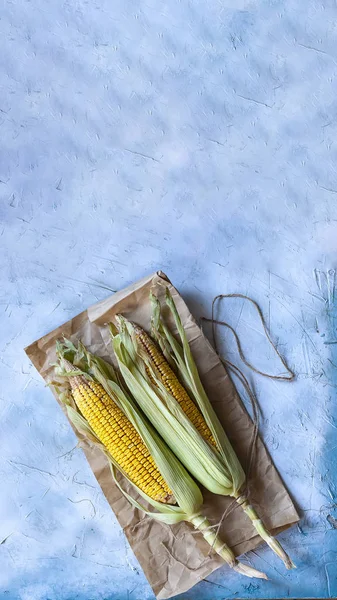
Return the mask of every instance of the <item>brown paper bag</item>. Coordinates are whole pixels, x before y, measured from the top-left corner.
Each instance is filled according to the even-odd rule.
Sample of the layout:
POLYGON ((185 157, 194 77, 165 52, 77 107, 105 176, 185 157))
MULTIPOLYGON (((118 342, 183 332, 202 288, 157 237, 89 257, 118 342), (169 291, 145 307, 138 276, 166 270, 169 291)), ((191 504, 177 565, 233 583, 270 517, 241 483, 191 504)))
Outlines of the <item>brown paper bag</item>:
MULTIPOLYGON (((53 369, 51 365, 55 360, 55 341, 63 335, 73 340, 81 339, 91 351, 111 360, 111 348, 106 323, 112 320, 117 313, 121 313, 149 330, 151 310, 148 294, 153 287, 161 298, 167 285, 170 289, 183 323, 207 393, 244 467, 246 468, 253 424, 217 355, 195 322, 182 298, 163 273, 159 272, 140 281, 96 304, 26 348, 26 352, 45 381, 49 382, 53 377, 53 369)), ((209 552, 209 547, 199 534, 194 534, 191 525, 183 523, 170 527, 161 524, 133 508, 113 482, 107 462, 102 453, 94 448, 79 435, 84 452, 95 475, 111 507, 114 511, 141 566, 157 598, 164 599, 185 592, 224 563, 219 556, 209 552)), ((254 477, 250 484, 250 498, 269 529, 274 535, 298 521, 298 516, 291 500, 262 442, 258 441, 252 473, 254 477)), ((237 506, 228 518, 224 519, 220 532, 223 539, 239 555, 253 549, 261 542, 248 518, 237 506)), ((214 523, 218 522, 226 508, 232 500, 222 496, 216 496, 203 489, 204 499, 204 513, 214 523)), ((132 486, 126 483, 125 489, 133 494, 132 486)))

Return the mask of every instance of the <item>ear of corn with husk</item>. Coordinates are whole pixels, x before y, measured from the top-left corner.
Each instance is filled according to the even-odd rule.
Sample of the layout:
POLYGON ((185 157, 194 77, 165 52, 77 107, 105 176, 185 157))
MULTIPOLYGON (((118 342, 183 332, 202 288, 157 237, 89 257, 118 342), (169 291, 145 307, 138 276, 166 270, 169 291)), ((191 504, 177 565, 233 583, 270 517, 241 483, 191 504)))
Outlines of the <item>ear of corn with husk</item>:
POLYGON ((203 499, 199 488, 176 457, 141 413, 126 390, 118 374, 112 366, 102 359, 93 355, 79 342, 78 349, 66 339, 63 344, 58 343, 57 352, 59 358, 57 374, 69 380, 70 389, 61 393, 61 397, 66 406, 68 415, 77 430, 102 450, 108 459, 115 482, 131 504, 152 518, 170 525, 183 521, 187 521, 200 531, 208 542, 234 570, 249 577, 267 578, 264 574, 238 561, 228 546, 222 542, 210 527, 209 521, 200 513, 203 499), (121 473, 131 483, 135 490, 155 511, 149 509, 124 489, 117 472, 121 473))
POLYGON ((161 351, 141 328, 120 315, 117 317, 119 334, 112 332, 114 349, 120 369, 127 385, 141 408, 167 443, 185 466, 206 488, 215 493, 232 496, 243 509, 261 537, 283 561, 287 568, 293 568, 294 564, 279 543, 267 530, 244 493, 245 474, 222 426, 216 415, 204 389, 183 327, 172 297, 166 287, 166 301, 175 322, 180 342, 175 338, 161 318, 159 301, 152 295, 153 312, 152 331, 160 347, 161 351), (182 382, 186 389, 182 388, 182 382))

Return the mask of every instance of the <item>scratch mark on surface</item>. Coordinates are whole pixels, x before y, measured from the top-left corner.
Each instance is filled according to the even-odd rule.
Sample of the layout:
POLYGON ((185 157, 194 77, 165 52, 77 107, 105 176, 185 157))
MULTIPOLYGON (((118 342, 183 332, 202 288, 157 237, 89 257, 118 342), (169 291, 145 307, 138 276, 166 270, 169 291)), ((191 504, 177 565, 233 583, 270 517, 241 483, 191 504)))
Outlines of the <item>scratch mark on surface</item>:
POLYGON ((226 147, 226 144, 223 143, 218 141, 218 140, 213 139, 209 138, 204 138, 207 140, 211 142, 216 143, 216 144, 221 146, 226 147))
POLYGON ((292 281, 290 281, 271 271, 269 271, 270 274, 275 276, 288 284, 295 285, 293 286, 298 287, 297 284, 296 284, 292 281))
POLYGON ((318 295, 308 291, 305 293, 307 293, 313 297, 325 303, 326 303, 326 300, 322 297, 318 295))
POLYGON ((70 454, 76 449, 78 448, 79 444, 79 443, 75 445, 72 449, 61 455, 56 457, 57 459, 62 458, 65 456, 69 455, 70 454))
POLYGON ((106 564, 94 561, 87 558, 85 560, 94 564, 96 564, 100 566, 107 567, 115 569, 121 569, 121 566, 117 565, 116 566, 114 565, 106 564))
POLYGON ((30 539, 32 539, 37 542, 41 543, 41 540, 39 540, 34 537, 29 535, 22 532, 20 532, 21 534, 22 535, 27 538, 30 539))
POLYGON ((309 351, 308 350, 308 344, 306 336, 302 341, 302 348, 306 370, 307 374, 312 375, 312 368, 309 351))
POLYGON ((131 570, 138 573, 138 569, 134 566, 132 564, 129 559, 128 554, 128 543, 126 537, 124 537, 124 541, 125 559, 126 563, 131 570))
POLYGON ((8 553, 14 565, 16 566, 16 562, 13 557, 12 553, 10 552, 9 548, 5 548, 7 549, 7 553, 8 553))
MULTIPOLYGON (((245 300, 243 299, 241 306, 240 311, 237 322, 235 328, 236 331, 240 322, 245 304, 245 300)), ((253 279, 255 275, 255 272, 253 272, 250 280, 247 287, 245 292, 245 296, 248 296, 249 290, 253 279)))
MULTIPOLYGON (((299 42, 297 42, 297 46, 298 45, 307 49, 312 50, 319 53, 329 56, 331 56, 326 51, 319 49, 318 48, 303 44, 299 42)), ((331 58, 333 58, 332 56, 331 58)))
POLYGON ((56 477, 55 476, 53 473, 40 469, 36 467, 27 465, 23 463, 14 461, 12 460, 8 460, 9 463, 16 466, 22 466, 26 468, 46 474, 52 477, 56 477))
POLYGON ((30 224, 33 218, 33 217, 29 220, 27 220, 21 217, 16 217, 16 219, 17 219, 28 224, 30 224))
POLYGON ((329 358, 327 359, 333 367, 337 368, 337 365, 329 358))
MULTIPOLYGON (((46 556, 48 557, 39 557, 38 560, 61 560, 60 557, 56 556, 48 556, 50 557, 46 556)), ((31 558, 27 559, 28 560, 36 560, 34 559, 29 559, 31 558)))
POLYGON ((286 578, 275 566, 270 563, 262 556, 256 551, 258 550, 251 550, 251 553, 256 556, 263 561, 271 568, 275 571, 284 579, 286 579, 286 578))
MULTIPOLYGON (((281 279, 290 285, 292 285, 298 289, 298 285, 293 281, 286 279, 280 275, 277 274, 272 271, 270 271, 270 273, 279 279, 281 279)), ((326 300, 321 296, 317 296, 319 295, 307 291, 306 293, 315 298, 322 301, 322 302, 326 302, 326 300)), ((315 268, 314 271, 315 273, 315 268)))
POLYGON ((327 587, 328 591, 328 595, 329 599, 331 597, 330 582, 329 575, 327 570, 327 566, 333 563, 326 563, 328 564, 324 564, 324 568, 325 572, 327 587))
POLYGON ((64 279, 68 279, 75 282, 90 286, 92 285, 111 292, 115 293, 117 291, 113 289, 95 282, 93 283, 88 282, 80 280, 78 280, 69 276, 64 276, 64 279))
POLYGON ((268 309, 268 322, 269 332, 271 329, 271 301, 270 297, 271 289, 271 273, 269 270, 269 283, 268 288, 269 286, 268 309))
POLYGON ((124 148, 124 150, 128 152, 133 154, 138 155, 144 158, 149 159, 155 162, 160 163, 161 161, 149 155, 144 154, 136 151, 131 150, 127 148, 124 148))
POLYGON ((300 534, 305 536, 306 535, 307 535, 302 529, 299 524, 297 524, 297 528, 300 534))
POLYGON ((336 429, 337 429, 337 427, 326 415, 322 414, 322 419, 325 421, 331 426, 336 429))
POLYGON ((308 338, 316 352, 319 357, 319 353, 315 344, 308 333, 305 328, 300 322, 297 318, 276 296, 275 298, 288 313, 289 311, 289 313, 298 324, 304 333, 308 338))
POLYGON ((29 378, 28 380, 22 389, 22 391, 25 391, 31 382, 32 380, 33 382, 33 378, 29 378))
POLYGON ((83 499, 76 501, 73 500, 69 498, 67 498, 69 501, 75 504, 85 502, 89 502, 92 506, 94 513, 93 517, 94 516, 96 516, 96 511, 95 507, 93 503, 90 499, 83 499))
POLYGON ((248 101, 253 102, 257 104, 262 105, 271 109, 274 106, 269 105, 264 102, 257 100, 253 98, 247 97, 236 93, 236 95, 243 99, 247 100, 248 101))
POLYGON ((131 591, 127 590, 127 600, 129 600, 130 597, 135 590, 136 590, 138 586, 135 586, 131 591))
POLYGON ((316 283, 317 286, 321 293, 322 293, 322 288, 321 275, 321 271, 316 268, 314 270, 314 275, 316 283))
POLYGON ((1 545, 5 544, 7 540, 8 540, 11 535, 13 535, 14 532, 13 532, 9 534, 0 542, 0 546, 1 545))
POLYGON ((35 510, 37 509, 34 509, 32 510, 25 516, 25 520, 34 512, 36 511, 37 513, 38 511, 35 510))
POLYGON ((97 287, 101 287, 99 288, 104 289, 113 293, 114 293, 118 290, 111 289, 113 288, 108 287, 104 284, 102 284, 99 282, 91 278, 90 279, 94 282, 92 283, 88 283, 88 285, 95 285, 97 287))
POLYGON ((100 256, 95 255, 91 255, 95 258, 97 258, 101 260, 105 260, 109 262, 118 264, 126 267, 128 266, 127 264, 117 260, 115 260, 108 258, 100 256))
POLYGON ((230 590, 230 588, 228 588, 228 587, 218 583, 214 582, 211 581, 206 578, 204 578, 203 581, 211 585, 213 585, 217 587, 224 588, 222 589, 230 590))
POLYGON ((337 190, 330 188, 328 188, 324 186, 319 185, 321 186, 318 186, 322 189, 323 189, 332 193, 337 194, 337 190))
POLYGON ((315 479, 316 461, 316 447, 314 447, 312 463, 312 470, 311 481, 312 479, 311 486, 310 504, 310 508, 312 508, 312 499, 314 487, 315 479))
POLYGON ((335 269, 329 269, 327 273, 327 280, 328 300, 328 306, 331 307, 333 303, 334 297, 335 277, 335 273, 336 273, 335 269))
POLYGON ((327 490, 329 495, 332 500, 334 500, 334 496, 330 488, 330 486, 328 486, 327 490))
POLYGON ((61 304, 61 300, 49 314, 50 314, 50 315, 54 313, 60 305, 61 304))
POLYGON ((73 475, 72 479, 72 482, 77 484, 80 485, 84 485, 93 489, 96 489, 95 486, 91 485, 84 481, 85 482, 78 481, 76 478, 76 476, 79 471, 78 471, 73 475))

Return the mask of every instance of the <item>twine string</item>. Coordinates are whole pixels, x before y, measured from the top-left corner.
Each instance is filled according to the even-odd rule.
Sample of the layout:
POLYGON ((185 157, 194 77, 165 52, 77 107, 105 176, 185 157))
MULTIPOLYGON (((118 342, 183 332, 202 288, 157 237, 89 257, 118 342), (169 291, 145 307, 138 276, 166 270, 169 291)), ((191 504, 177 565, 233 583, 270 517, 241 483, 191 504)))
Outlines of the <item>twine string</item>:
POLYGON ((285 359, 280 353, 272 339, 269 331, 262 311, 256 301, 246 295, 236 293, 232 294, 220 294, 215 297, 212 302, 212 314, 211 319, 202 316, 202 320, 207 321, 212 323, 212 334, 214 347, 218 355, 222 358, 219 353, 215 325, 219 325, 224 326, 231 330, 235 338, 240 357, 244 364, 251 369, 255 373, 274 380, 292 381, 295 377, 295 373, 288 366, 285 359), (248 361, 244 355, 239 337, 234 328, 229 324, 227 322, 215 319, 214 314, 216 302, 226 298, 239 298, 250 301, 255 308, 258 314, 266 336, 273 349, 279 358, 287 373, 287 375, 277 375, 266 373, 256 368, 248 361))
POLYGON ((246 485, 240 489, 240 496, 232 501, 223 513, 219 522, 211 527, 217 527, 216 534, 217 536, 224 520, 234 509, 238 504, 242 505, 246 504, 250 486, 252 470, 255 459, 256 453, 259 430, 259 418, 261 413, 257 397, 253 388, 245 375, 239 367, 227 359, 223 357, 219 349, 217 338, 217 326, 222 326, 228 328, 234 336, 240 358, 245 365, 253 372, 264 377, 274 380, 281 381, 291 381, 295 379, 295 374, 289 366, 273 341, 269 331, 262 311, 256 301, 244 294, 232 293, 234 294, 220 294, 215 297, 212 302, 212 309, 211 318, 201 317, 202 321, 211 323, 212 329, 212 336, 213 346, 220 360, 229 372, 229 377, 233 380, 230 373, 238 379, 247 393, 252 409, 253 418, 252 419, 253 428, 248 450, 249 460, 246 475, 246 485), (286 374, 280 375, 276 375, 264 372, 257 368, 248 361, 244 354, 239 336, 234 328, 227 322, 215 318, 215 307, 217 302, 227 298, 240 298, 251 302, 258 314, 264 330, 266 337, 285 369, 286 374))
POLYGON ((212 302, 212 313, 211 318, 201 317, 203 321, 212 323, 212 339, 214 348, 219 358, 226 368, 235 376, 236 376, 244 388, 249 398, 253 414, 253 427, 251 439, 249 446, 249 462, 246 475, 248 482, 250 475, 255 456, 258 434, 260 411, 259 404, 255 393, 247 378, 239 367, 221 355, 218 344, 217 337, 217 325, 223 326, 227 328, 233 333, 241 360, 250 370, 260 375, 273 380, 284 381, 291 381, 295 378, 295 374, 289 367, 273 341, 269 331, 262 311, 256 301, 243 294, 234 293, 232 294, 220 294, 215 297, 212 302), (233 327, 225 321, 214 318, 216 302, 226 298, 239 298, 250 301, 255 308, 258 314, 268 341, 279 358, 287 373, 283 375, 276 375, 264 372, 257 368, 248 361, 243 352, 241 342, 237 333, 233 327))

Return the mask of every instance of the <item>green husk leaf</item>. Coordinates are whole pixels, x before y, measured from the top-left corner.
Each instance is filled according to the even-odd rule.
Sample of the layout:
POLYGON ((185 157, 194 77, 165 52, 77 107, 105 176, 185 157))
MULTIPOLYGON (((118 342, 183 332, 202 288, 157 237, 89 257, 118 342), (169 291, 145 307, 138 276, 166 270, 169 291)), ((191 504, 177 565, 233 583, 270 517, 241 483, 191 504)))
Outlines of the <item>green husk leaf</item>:
POLYGON ((99 368, 100 372, 104 375, 105 378, 113 381, 117 383, 119 382, 117 373, 113 365, 109 363, 103 359, 89 352, 83 343, 79 342, 79 348, 87 363, 89 370, 91 370, 92 374, 95 375, 94 371, 96 367, 99 368))
POLYGON ((87 363, 84 356, 81 343, 78 344, 78 348, 67 338, 63 337, 63 341, 56 340, 56 353, 58 357, 58 362, 53 365, 55 368, 55 372, 58 376, 65 377, 71 377, 79 375, 90 378, 90 376, 87 363), (74 369, 69 368, 72 365, 74 369))
POLYGON ((214 438, 224 460, 225 461, 232 476, 233 486, 233 490, 235 493, 239 491, 245 481, 245 474, 226 434, 210 402, 202 384, 189 344, 187 337, 178 312, 171 294, 168 288, 166 288, 166 302, 171 312, 175 322, 182 345, 177 350, 177 342, 172 344, 172 335, 170 335, 169 340, 178 365, 179 371, 182 375, 184 382, 188 382, 188 388, 192 390, 193 396, 214 438), (183 361, 182 359, 181 348, 183 353, 183 361))
POLYGON ((56 341, 56 353, 59 358, 63 358, 67 360, 77 367, 83 371, 86 371, 86 366, 83 355, 80 348, 80 342, 77 349, 72 341, 63 336, 63 341, 56 341))
POLYGON ((156 296, 150 291, 150 300, 152 308, 151 327, 151 335, 157 342, 165 358, 173 370, 176 371, 177 366, 174 358, 171 352, 170 345, 164 333, 160 318, 161 316, 161 309, 160 304, 156 296))
POLYGON ((68 392, 70 391, 62 391, 58 386, 54 385, 55 391, 56 391, 61 402, 66 406, 73 406, 74 404, 74 402, 70 393, 68 392))
MULTIPOLYGON (((164 505, 151 499, 151 503, 153 507, 162 512, 155 513, 146 509, 144 505, 141 504, 127 492, 123 488, 117 477, 117 471, 116 467, 112 461, 109 461, 111 472, 115 483, 123 494, 133 506, 147 515, 156 520, 165 523, 169 525, 178 523, 182 521, 186 520, 186 514, 179 510, 181 509, 177 506, 164 505)), ((149 502, 148 498, 138 487, 138 492, 149 502)))
MULTIPOLYGON (((160 332, 164 332, 166 339, 170 345, 170 351, 178 367, 180 378, 193 397, 201 411, 207 424, 211 431, 219 449, 223 460, 231 474, 233 485, 232 496, 238 498, 241 489, 245 481, 245 474, 240 463, 216 414, 208 398, 200 379, 199 375, 189 344, 186 333, 169 289, 166 286, 166 303, 170 310, 177 328, 181 344, 176 340, 158 315, 161 306, 156 306, 155 315, 155 321, 160 332)), ((287 568, 293 568, 294 564, 277 540, 272 537, 265 526, 249 503, 247 503, 247 507, 244 509, 259 534, 283 561, 287 568)), ((198 479, 203 483, 203 479, 198 479)))
POLYGON ((60 364, 56 364, 55 367, 55 374, 60 377, 69 377, 80 376, 84 376, 88 377, 88 375, 81 370, 79 369, 74 369, 70 371, 67 371, 63 365, 61 360, 60 364))

